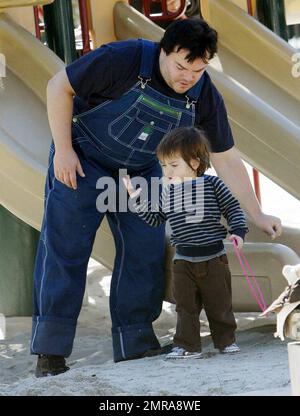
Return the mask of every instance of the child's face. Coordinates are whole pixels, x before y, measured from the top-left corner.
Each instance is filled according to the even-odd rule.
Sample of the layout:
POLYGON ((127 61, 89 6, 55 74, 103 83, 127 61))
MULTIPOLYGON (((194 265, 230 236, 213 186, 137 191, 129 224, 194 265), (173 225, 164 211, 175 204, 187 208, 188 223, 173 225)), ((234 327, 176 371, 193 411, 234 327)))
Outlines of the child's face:
POLYGON ((196 171, 199 165, 199 161, 194 159, 190 163, 193 169, 189 166, 181 156, 177 154, 171 156, 160 161, 163 171, 164 176, 169 183, 180 183, 186 180, 190 180, 197 177, 196 171))

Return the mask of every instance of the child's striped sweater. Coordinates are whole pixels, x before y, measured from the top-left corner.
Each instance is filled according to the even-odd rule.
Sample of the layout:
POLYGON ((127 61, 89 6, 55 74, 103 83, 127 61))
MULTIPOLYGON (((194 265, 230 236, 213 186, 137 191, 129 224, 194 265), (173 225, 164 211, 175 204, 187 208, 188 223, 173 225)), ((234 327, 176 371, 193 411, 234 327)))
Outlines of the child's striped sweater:
POLYGON ((203 256, 217 253, 224 247, 222 240, 227 236, 227 230, 220 222, 222 214, 227 221, 230 233, 238 235, 243 238, 248 231, 245 216, 237 200, 231 193, 222 180, 215 176, 207 175, 203 175, 195 179, 178 184, 172 184, 164 187, 159 200, 154 203, 150 201, 143 201, 139 204, 137 203, 133 204, 134 208, 139 216, 151 226, 156 227, 169 220, 172 232, 170 239, 171 245, 176 246, 177 252, 182 254, 203 256))

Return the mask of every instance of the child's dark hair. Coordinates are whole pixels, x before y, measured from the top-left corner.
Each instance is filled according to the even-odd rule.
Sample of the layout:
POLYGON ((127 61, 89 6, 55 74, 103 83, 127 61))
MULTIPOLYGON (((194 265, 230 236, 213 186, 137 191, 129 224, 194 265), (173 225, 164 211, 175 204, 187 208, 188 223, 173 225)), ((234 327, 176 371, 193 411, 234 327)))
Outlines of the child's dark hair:
POLYGON ((195 19, 190 19, 176 20, 168 26, 160 43, 160 47, 164 50, 167 55, 174 51, 175 47, 178 46, 178 50, 185 49, 189 51, 186 57, 188 62, 193 62, 196 58, 200 58, 205 62, 213 58, 213 57, 217 51, 217 47, 218 37, 217 33, 213 28, 209 26, 207 22, 199 18, 195 19))
POLYGON ((173 156, 178 154, 187 163, 190 168, 194 170, 189 162, 194 159, 199 160, 200 164, 196 172, 197 176, 201 176, 210 166, 209 154, 210 150, 210 146, 204 132, 194 127, 183 127, 181 128, 177 128, 166 134, 158 146, 156 152, 158 158, 162 161, 173 156))

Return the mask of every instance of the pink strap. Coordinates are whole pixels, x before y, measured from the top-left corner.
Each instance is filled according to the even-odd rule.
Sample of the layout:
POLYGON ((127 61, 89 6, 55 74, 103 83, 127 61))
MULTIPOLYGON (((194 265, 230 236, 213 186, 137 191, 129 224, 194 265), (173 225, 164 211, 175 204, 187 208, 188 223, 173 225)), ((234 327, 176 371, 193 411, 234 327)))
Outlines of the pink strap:
POLYGON ((257 303, 262 311, 262 312, 266 310, 267 308, 262 291, 261 290, 254 275, 250 266, 245 256, 242 251, 238 249, 237 242, 235 238, 233 241, 233 245, 235 253, 238 259, 244 275, 245 277, 251 292, 257 303), (256 291, 255 288, 254 288, 248 275, 248 272, 250 275, 256 287, 256 291), (248 269, 247 273, 246 267, 248 269))

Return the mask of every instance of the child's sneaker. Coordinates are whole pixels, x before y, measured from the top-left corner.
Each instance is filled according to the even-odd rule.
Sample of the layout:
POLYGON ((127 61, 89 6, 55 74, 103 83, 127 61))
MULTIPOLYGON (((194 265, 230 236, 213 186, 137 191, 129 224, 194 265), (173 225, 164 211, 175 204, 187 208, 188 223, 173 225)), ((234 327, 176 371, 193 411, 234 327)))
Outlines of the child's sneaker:
POLYGON ((53 376, 63 373, 69 370, 69 366, 66 366, 65 359, 63 356, 51 355, 46 355, 42 354, 38 356, 37 364, 35 372, 35 376, 38 378, 42 377, 53 376))
POLYGON ((231 345, 227 346, 222 349, 218 350, 221 352, 219 353, 226 354, 232 354, 240 352, 240 349, 236 343, 232 343, 231 345))
POLYGON ((172 359, 179 359, 196 358, 200 358, 202 357, 202 353, 200 352, 190 352, 181 347, 173 347, 170 353, 166 355, 165 359, 167 360, 172 359))

